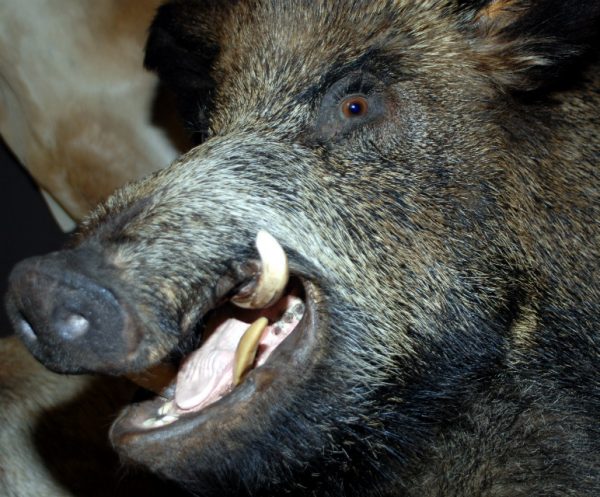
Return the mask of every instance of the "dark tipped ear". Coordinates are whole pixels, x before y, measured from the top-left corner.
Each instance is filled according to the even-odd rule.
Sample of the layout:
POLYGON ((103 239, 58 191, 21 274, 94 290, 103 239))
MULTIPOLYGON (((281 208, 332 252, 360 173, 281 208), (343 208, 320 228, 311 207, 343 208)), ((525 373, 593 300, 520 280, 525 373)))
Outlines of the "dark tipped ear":
POLYGON ((219 49, 216 28, 223 19, 230 2, 214 0, 174 0, 160 7, 150 28, 144 63, 147 69, 157 72, 162 82, 177 95, 182 115, 188 125, 193 131, 204 132, 207 125, 207 111, 210 106, 211 95, 214 84, 209 72, 219 49))
POLYGON ((473 46, 483 65, 500 84, 522 90, 535 89, 551 84, 589 54, 598 51, 600 36, 600 0, 458 0, 463 12, 467 12, 467 25, 471 35, 476 36, 473 46))

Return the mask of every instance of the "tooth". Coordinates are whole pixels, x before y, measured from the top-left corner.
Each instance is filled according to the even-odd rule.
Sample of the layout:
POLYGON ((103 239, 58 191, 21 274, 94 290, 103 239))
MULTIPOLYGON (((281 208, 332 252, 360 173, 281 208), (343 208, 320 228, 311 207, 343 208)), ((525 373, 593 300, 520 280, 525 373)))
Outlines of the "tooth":
POLYGON ((233 379, 233 385, 237 386, 241 381, 246 372, 251 368, 256 356, 258 346, 261 335, 268 324, 268 319, 265 317, 260 317, 248 328, 240 340, 235 353, 233 379))
POLYGON ((154 418, 150 418, 143 421, 142 426, 149 428, 155 427, 158 421, 158 419, 154 418))
POLYGON ((145 420, 141 425, 145 428, 158 428, 174 422, 179 419, 177 416, 169 415, 159 418, 150 418, 145 420))
POLYGON ((174 415, 166 415, 168 416, 164 416, 161 420, 163 423, 164 424, 169 424, 179 419, 179 417, 174 415))
POLYGON ((165 403, 158 409, 158 413, 160 417, 165 416, 173 409, 174 405, 174 401, 169 401, 165 403))
POLYGON ((253 309, 261 309, 269 306, 275 303, 281 296, 287 284, 289 276, 287 257, 283 249, 274 237, 264 230, 260 230, 257 235, 256 240, 256 245, 261 261, 262 267, 257 282, 248 296, 246 291, 243 295, 239 294, 230 300, 239 307, 253 309))
POLYGON ((158 395, 161 395, 163 391, 167 388, 177 375, 177 371, 175 367, 169 364, 160 363, 144 371, 137 373, 131 373, 125 376, 138 385, 158 395))

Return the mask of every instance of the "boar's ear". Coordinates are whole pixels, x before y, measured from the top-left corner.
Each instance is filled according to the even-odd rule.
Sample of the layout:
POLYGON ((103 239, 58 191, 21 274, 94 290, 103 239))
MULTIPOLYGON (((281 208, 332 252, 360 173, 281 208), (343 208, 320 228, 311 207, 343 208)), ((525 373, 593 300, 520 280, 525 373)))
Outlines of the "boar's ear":
POLYGON ((587 54, 597 51, 600 39, 600 0, 457 0, 467 14, 467 28, 471 35, 475 35, 473 46, 485 70, 503 86, 519 90, 530 90, 552 85, 561 76, 566 74, 568 69, 581 62, 587 54))
POLYGON ((150 28, 144 62, 146 68, 157 72, 162 82, 177 94, 181 113, 187 125, 194 131, 202 133, 207 130, 207 111, 210 107, 211 94, 214 86, 210 73, 211 66, 219 50, 215 26, 219 24, 226 14, 228 5, 235 2, 224 0, 173 0, 160 7, 150 28))

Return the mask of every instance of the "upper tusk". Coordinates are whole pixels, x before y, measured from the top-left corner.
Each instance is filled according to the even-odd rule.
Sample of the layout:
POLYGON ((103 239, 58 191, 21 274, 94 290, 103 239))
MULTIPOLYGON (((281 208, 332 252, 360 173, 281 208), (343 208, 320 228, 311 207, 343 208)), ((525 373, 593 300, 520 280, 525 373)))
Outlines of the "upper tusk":
POLYGON ((260 230, 257 235, 256 240, 256 245, 261 261, 261 270, 255 285, 247 291, 233 297, 231 300, 234 304, 240 307, 250 309, 261 309, 269 306, 273 304, 282 296, 288 281, 289 274, 287 257, 282 247, 274 237, 264 230, 260 230))

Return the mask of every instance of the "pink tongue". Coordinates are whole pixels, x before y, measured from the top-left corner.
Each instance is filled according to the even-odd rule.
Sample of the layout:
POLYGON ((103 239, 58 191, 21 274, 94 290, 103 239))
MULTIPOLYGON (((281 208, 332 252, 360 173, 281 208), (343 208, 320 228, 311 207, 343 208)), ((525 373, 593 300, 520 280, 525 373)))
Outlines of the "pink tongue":
POLYGON ((187 410, 196 407, 203 407, 213 402, 224 395, 231 388, 233 377, 233 362, 236 348, 240 339, 248 327, 248 324, 236 319, 229 319, 218 328, 201 347, 186 358, 183 365, 178 373, 175 400, 179 408, 187 410))
MULTIPOLYGON (((186 358, 178 373, 175 396, 175 402, 181 410, 199 410, 221 398, 232 389, 235 351, 240 340, 250 323, 233 318, 229 318, 220 324, 201 347, 186 358)), ((293 331, 301 316, 302 301, 296 296, 286 296, 270 308, 261 312, 251 319, 251 321, 264 314, 271 321, 280 318, 277 322, 268 326, 262 334, 259 344, 259 353, 257 365, 264 363, 272 351, 293 331)))

